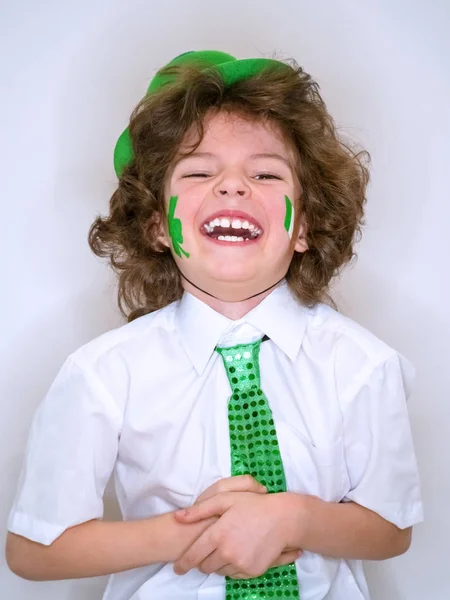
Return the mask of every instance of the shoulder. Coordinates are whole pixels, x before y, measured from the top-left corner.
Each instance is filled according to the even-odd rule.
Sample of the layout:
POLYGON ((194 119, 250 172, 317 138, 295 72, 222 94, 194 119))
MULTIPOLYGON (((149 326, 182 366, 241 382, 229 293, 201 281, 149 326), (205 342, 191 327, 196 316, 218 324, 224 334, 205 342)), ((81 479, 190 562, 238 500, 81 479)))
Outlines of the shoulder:
POLYGON ((396 351, 362 325, 325 304, 320 303, 310 310, 309 326, 312 332, 319 335, 325 342, 339 345, 342 349, 346 349, 358 354, 371 364, 376 365, 390 357, 396 351))
POLYGON ((90 341, 73 352, 69 358, 74 363, 83 368, 95 367, 104 362, 118 357, 126 361, 128 357, 139 352, 140 348, 152 346, 158 339, 170 337, 174 329, 174 317, 179 302, 175 302, 159 310, 143 316, 131 322, 109 331, 90 341))
POLYGON ((163 309, 139 318, 132 322, 107 332, 80 347, 67 358, 59 370, 39 408, 38 422, 46 423, 49 419, 53 422, 66 414, 78 422, 94 414, 106 415, 110 422, 120 431, 129 397, 131 383, 136 373, 146 376, 161 340, 171 338, 176 305, 169 305, 163 309))
POLYGON ((310 316, 308 326, 309 335, 320 342, 335 354, 349 353, 354 360, 374 367, 385 361, 395 354, 395 350, 369 330, 354 320, 346 316, 327 305, 320 302, 310 310, 310 316))
POLYGON ((307 332, 312 344, 319 346, 321 355, 329 357, 329 363, 333 369, 338 392, 351 387, 358 387, 379 374, 388 372, 397 372, 404 380, 405 385, 409 390, 415 377, 415 369, 407 359, 365 327, 327 305, 320 303, 311 309, 307 332))

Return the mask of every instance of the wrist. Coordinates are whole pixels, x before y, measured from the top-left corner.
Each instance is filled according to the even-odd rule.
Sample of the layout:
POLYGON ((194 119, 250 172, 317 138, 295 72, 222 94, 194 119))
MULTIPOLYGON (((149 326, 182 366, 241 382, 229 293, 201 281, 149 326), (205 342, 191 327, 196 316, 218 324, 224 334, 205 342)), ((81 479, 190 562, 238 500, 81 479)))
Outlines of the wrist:
POLYGON ((283 524, 284 536, 287 548, 295 548, 304 549, 308 538, 308 532, 312 525, 315 513, 323 503, 321 499, 315 496, 290 492, 285 492, 280 494, 281 512, 283 524))
POLYGON ((217 521, 217 518, 210 518, 194 523, 181 523, 175 519, 174 513, 169 513, 163 516, 167 517, 167 523, 165 529, 164 558, 164 562, 174 562, 179 559, 205 530, 217 521))
POLYGON ((176 547, 177 535, 175 520, 171 512, 159 515, 150 517, 140 521, 141 527, 142 543, 145 554, 145 564, 152 564, 156 562, 172 562, 176 547))

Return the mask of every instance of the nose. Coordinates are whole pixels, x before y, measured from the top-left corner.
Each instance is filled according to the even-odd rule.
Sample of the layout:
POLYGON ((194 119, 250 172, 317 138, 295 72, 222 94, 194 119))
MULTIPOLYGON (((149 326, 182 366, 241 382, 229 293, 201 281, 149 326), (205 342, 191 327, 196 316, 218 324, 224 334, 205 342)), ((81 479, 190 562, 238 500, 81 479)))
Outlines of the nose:
POLYGON ((214 191, 217 196, 224 197, 231 197, 235 196, 246 197, 250 194, 250 189, 245 180, 241 175, 235 172, 236 173, 229 173, 224 175, 216 185, 214 191))

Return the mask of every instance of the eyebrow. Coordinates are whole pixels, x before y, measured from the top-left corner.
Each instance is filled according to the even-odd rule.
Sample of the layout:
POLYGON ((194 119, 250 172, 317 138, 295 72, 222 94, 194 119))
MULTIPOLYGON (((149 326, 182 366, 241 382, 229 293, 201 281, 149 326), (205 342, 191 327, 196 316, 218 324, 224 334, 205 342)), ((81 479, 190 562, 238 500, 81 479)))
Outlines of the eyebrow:
POLYGON ((291 169, 291 165, 289 160, 285 157, 277 153, 258 153, 250 156, 251 159, 264 158, 269 158, 278 160, 282 162, 291 169))
MULTIPOLYGON (((256 153, 249 156, 251 160, 265 158, 274 159, 278 160, 282 162, 290 169, 292 168, 290 161, 282 155, 277 153, 256 153)), ((217 158, 217 155, 209 152, 195 152, 190 154, 179 157, 175 164, 177 165, 181 163, 181 162, 190 158, 217 158)))

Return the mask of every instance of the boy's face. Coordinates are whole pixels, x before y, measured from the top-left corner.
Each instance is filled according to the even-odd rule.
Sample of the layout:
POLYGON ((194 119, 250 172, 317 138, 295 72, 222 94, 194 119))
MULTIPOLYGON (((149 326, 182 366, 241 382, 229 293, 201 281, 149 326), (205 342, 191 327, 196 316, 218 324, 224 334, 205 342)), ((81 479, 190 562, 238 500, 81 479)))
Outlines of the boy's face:
MULTIPOLYGON (((161 241, 172 248, 174 258, 183 274, 202 289, 224 300, 235 301, 259 292, 273 285, 285 275, 294 252, 304 252, 307 248, 302 220, 297 213, 301 189, 295 175, 293 154, 279 132, 272 126, 245 120, 235 115, 220 113, 208 115, 205 121, 205 136, 193 154, 176 160, 169 174, 166 188, 168 221, 161 241)), ((189 143, 196 139, 188 136, 180 152, 189 151, 189 143)))

